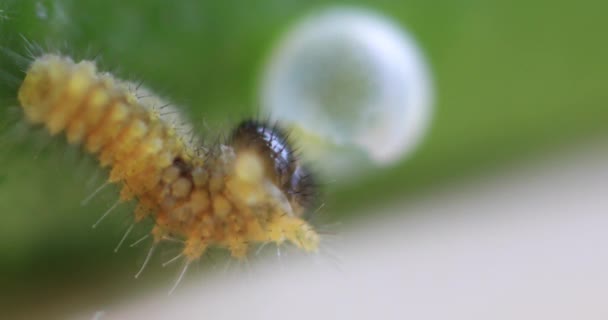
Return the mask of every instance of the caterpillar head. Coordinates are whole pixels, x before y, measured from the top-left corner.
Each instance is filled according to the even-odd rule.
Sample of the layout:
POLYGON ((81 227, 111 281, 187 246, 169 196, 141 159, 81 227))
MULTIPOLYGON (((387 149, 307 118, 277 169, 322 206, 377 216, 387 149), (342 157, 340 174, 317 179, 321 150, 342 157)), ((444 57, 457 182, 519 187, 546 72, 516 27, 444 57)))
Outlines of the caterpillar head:
POLYGON ((240 123, 233 131, 230 140, 235 153, 235 167, 236 177, 259 185, 263 193, 276 200, 287 213, 299 216, 308 211, 315 202, 317 194, 317 186, 314 178, 309 169, 305 167, 292 146, 285 131, 276 126, 271 126, 265 123, 253 120, 247 120, 240 123))

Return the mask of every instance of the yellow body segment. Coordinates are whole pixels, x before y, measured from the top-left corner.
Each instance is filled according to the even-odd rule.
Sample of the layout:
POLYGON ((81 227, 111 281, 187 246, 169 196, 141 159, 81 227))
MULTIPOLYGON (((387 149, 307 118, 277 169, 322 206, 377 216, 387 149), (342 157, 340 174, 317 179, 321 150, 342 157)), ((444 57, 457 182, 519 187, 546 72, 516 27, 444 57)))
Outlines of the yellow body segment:
POLYGON ((310 253, 318 249, 319 237, 308 223, 300 218, 300 213, 285 201, 285 195, 277 196, 277 188, 264 174, 262 161, 250 152, 240 153, 230 145, 208 146, 203 154, 199 156, 198 147, 190 144, 186 138, 176 134, 176 130, 155 111, 149 97, 144 101, 124 82, 106 73, 98 73, 93 62, 87 61, 76 63, 69 58, 56 55, 45 55, 32 62, 19 92, 19 100, 29 123, 46 126, 50 134, 64 133, 69 143, 82 145, 84 150, 98 158, 101 166, 108 166, 110 170, 109 181, 122 186, 121 201, 134 199, 139 202, 134 215, 136 222, 148 217, 155 220, 154 238, 157 243, 168 235, 185 239, 183 255, 190 261, 198 259, 208 247, 217 246, 227 248, 236 259, 245 257, 251 244, 270 242, 280 244, 287 241, 310 253))

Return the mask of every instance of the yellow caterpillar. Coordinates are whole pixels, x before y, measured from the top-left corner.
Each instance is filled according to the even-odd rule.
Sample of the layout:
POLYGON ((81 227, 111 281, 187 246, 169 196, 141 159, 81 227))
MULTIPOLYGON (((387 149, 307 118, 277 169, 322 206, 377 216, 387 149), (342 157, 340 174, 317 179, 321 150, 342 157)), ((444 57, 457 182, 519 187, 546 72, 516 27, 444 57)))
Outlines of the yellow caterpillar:
POLYGON ((314 182, 309 172, 295 156, 284 135, 280 130, 252 120, 243 122, 235 129, 226 143, 203 147, 178 133, 173 126, 152 107, 152 101, 159 102, 159 98, 138 98, 127 82, 117 79, 108 73, 99 73, 92 61, 73 62, 69 57, 47 54, 34 60, 30 65, 18 93, 18 99, 28 122, 46 127, 51 135, 65 134, 68 143, 81 145, 85 151, 99 158, 100 165, 111 169, 108 182, 121 185, 120 202, 136 199, 137 205, 134 214, 135 223, 150 217, 155 223, 152 233, 155 244, 167 237, 176 237, 184 240, 183 256, 187 263, 199 259, 208 247, 219 247, 228 249, 233 257, 243 259, 252 245, 272 242, 279 245, 287 241, 307 252, 316 252, 319 246, 319 236, 301 216, 310 208, 315 192, 314 182))

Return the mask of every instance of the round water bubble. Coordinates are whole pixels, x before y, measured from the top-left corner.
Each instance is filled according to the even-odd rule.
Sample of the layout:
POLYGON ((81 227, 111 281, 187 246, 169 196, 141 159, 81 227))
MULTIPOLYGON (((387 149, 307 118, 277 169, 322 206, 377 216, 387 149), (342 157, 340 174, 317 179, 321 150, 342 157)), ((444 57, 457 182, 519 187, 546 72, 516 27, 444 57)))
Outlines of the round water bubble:
POLYGON ((262 80, 261 95, 263 109, 271 118, 287 124, 293 129, 304 155, 316 160, 319 169, 335 176, 351 175, 365 164, 385 165, 396 161, 413 150, 423 135, 429 121, 432 91, 428 69, 418 45, 407 32, 383 16, 363 9, 347 8, 330 8, 307 17, 288 30, 271 55, 262 80))

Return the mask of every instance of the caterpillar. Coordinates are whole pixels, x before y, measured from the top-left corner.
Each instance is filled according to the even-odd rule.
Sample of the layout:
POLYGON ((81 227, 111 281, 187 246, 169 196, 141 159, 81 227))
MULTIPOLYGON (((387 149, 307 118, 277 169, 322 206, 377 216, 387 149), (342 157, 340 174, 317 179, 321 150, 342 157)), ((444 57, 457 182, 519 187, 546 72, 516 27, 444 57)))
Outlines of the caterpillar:
POLYGON ((44 126, 51 136, 63 135, 69 144, 78 145, 87 153, 97 158, 101 167, 109 169, 107 184, 117 184, 120 189, 118 203, 135 200, 134 223, 153 218, 154 226, 150 232, 154 243, 144 265, 157 244, 168 238, 178 238, 184 241, 181 255, 185 260, 184 273, 189 263, 197 260, 211 247, 226 248, 235 259, 244 259, 253 245, 272 243, 279 245, 290 243, 306 252, 317 252, 320 242, 320 236, 305 218, 317 195, 315 179, 294 151, 284 130, 279 127, 256 120, 247 120, 238 124, 224 143, 205 145, 180 133, 162 113, 162 108, 155 104, 162 100, 152 95, 138 96, 132 88, 133 83, 118 79, 109 73, 99 72, 94 62, 86 60, 75 62, 69 57, 56 54, 43 54, 32 61, 18 90, 18 100, 27 122, 36 126, 44 126))

